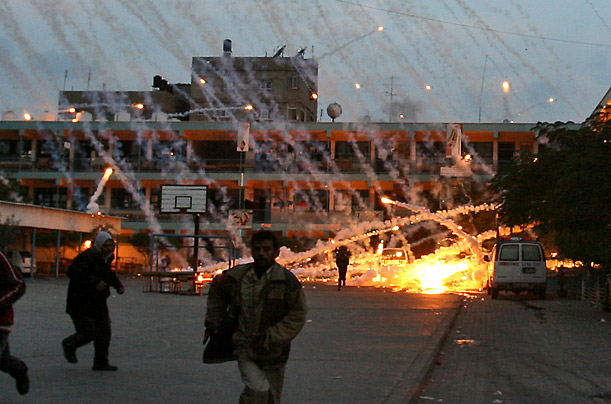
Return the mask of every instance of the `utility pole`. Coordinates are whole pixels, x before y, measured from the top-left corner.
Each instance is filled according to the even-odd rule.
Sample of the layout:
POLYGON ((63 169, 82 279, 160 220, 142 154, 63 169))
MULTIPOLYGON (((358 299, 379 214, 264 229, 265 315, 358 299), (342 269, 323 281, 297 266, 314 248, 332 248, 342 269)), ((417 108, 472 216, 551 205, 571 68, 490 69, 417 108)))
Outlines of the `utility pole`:
POLYGON ((393 115, 392 107, 393 103, 393 98, 396 94, 394 92, 394 79, 399 78, 396 76, 391 76, 390 79, 390 91, 385 92, 387 93, 389 97, 388 112, 388 122, 392 122, 392 113, 393 115))
POLYGON ((485 77, 486 73, 486 69, 488 57, 488 55, 486 55, 485 60, 481 84, 480 93, 479 108, 478 119, 478 123, 481 123, 481 115, 482 107, 483 93, 485 77))

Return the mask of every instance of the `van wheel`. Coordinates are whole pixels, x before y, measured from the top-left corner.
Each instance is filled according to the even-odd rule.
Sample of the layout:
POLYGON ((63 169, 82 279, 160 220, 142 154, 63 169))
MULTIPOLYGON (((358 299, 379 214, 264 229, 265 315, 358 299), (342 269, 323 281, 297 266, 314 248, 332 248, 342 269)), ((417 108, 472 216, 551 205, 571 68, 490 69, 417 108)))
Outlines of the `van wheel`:
POLYGON ((490 288, 489 288, 492 300, 493 299, 497 299, 498 297, 499 292, 497 288, 492 287, 490 288))

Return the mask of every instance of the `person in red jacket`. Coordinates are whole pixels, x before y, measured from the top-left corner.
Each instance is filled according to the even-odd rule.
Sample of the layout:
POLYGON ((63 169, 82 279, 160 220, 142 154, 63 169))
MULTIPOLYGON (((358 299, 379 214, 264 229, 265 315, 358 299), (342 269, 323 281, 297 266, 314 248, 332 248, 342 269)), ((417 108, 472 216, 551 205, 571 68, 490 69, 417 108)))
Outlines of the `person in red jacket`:
POLYGON ((9 374, 15 378, 18 392, 22 395, 26 394, 29 390, 28 366, 18 358, 11 355, 9 347, 9 334, 14 321, 14 313, 12 305, 25 293, 26 286, 20 271, 12 265, 5 255, 0 252, 0 370, 9 374))
POLYGON ((94 345, 94 361, 92 369, 99 371, 117 371, 117 367, 109 364, 108 357, 111 335, 111 323, 106 299, 110 296, 110 287, 115 288, 119 294, 124 294, 124 287, 115 273, 111 269, 111 264, 114 259, 114 241, 109 233, 101 230, 97 235, 92 247, 80 253, 73 261, 66 272, 70 280, 68 289, 66 311, 70 316, 75 326, 76 332, 62 341, 63 352, 67 361, 71 363, 77 363, 76 349, 93 341, 94 345))

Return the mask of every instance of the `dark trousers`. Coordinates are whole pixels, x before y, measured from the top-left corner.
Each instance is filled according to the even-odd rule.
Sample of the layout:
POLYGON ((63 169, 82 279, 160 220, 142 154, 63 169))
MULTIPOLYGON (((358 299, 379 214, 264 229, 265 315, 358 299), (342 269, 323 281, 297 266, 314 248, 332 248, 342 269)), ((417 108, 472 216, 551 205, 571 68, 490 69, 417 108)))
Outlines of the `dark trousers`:
POLYGON ((76 333, 66 338, 64 342, 67 348, 74 350, 93 341, 94 345, 94 365, 107 365, 109 348, 111 337, 111 323, 109 314, 99 316, 75 315, 71 315, 72 320, 76 330, 76 333))
POLYGON ((25 363, 16 357, 12 356, 10 352, 9 345, 9 334, 0 331, 0 371, 5 372, 12 376, 16 378, 23 375, 27 373, 28 369, 25 363))
POLYGON ((338 280, 338 287, 344 286, 346 285, 347 265, 345 267, 343 266, 338 266, 338 271, 339 275, 338 280))

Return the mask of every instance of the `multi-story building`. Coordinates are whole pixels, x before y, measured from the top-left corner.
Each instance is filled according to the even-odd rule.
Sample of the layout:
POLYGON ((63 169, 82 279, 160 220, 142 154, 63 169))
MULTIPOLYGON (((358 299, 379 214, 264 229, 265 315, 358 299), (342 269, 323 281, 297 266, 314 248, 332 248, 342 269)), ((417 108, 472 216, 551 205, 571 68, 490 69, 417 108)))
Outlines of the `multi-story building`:
POLYGON ((232 57, 231 40, 224 40, 222 57, 192 57, 191 82, 186 84, 172 84, 159 75, 153 78, 154 91, 60 91, 59 109, 61 118, 79 121, 130 121, 134 120, 171 121, 262 121, 315 122, 317 118, 317 90, 318 62, 313 59, 305 59, 303 51, 292 57, 284 57, 281 51, 270 57, 232 57))
POLYGON ((400 200, 420 201, 433 209, 452 207, 453 190, 458 186, 469 188, 485 182, 519 151, 537 152, 539 147, 532 124, 403 124, 307 123, 296 124, 250 123, 248 151, 238 152, 236 145, 240 124, 232 122, 31 122, 0 122, 0 164, 6 180, 15 182, 33 204, 84 211, 98 188, 104 169, 108 166, 115 168, 115 174, 106 182, 97 202, 104 214, 125 217, 122 229, 125 235, 151 228, 150 218, 145 211, 150 208, 164 232, 192 233, 191 218, 186 226, 177 217, 158 214, 161 184, 199 184, 208 186, 208 213, 201 218, 201 231, 226 231, 230 212, 241 209, 253 211, 252 229, 264 227, 292 236, 328 237, 349 224, 386 216, 389 209, 378 200, 384 195, 400 200), (457 132, 461 134, 462 148, 448 148, 451 136, 457 132))

